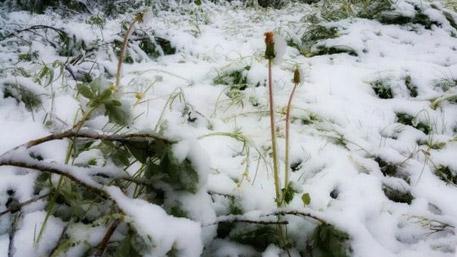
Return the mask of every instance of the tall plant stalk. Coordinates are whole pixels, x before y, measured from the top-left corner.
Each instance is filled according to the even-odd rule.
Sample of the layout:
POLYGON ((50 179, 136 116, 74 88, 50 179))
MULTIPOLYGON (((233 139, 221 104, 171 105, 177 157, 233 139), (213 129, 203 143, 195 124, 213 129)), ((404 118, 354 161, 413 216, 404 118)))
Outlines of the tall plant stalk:
POLYGON ((290 94, 287 106, 285 122, 286 122, 285 127, 285 164, 284 171, 285 175, 284 182, 284 188, 287 188, 289 183, 289 155, 290 127, 290 115, 292 104, 292 102, 296 89, 300 83, 300 75, 301 77, 300 71, 297 66, 294 72, 294 76, 292 81, 294 84, 293 88, 290 94))
POLYGON ((121 73, 122 69, 122 65, 125 58, 126 50, 127 50, 128 42, 129 37, 133 30, 136 23, 143 23, 144 13, 138 13, 130 23, 127 31, 123 39, 123 44, 120 53, 117 66, 117 70, 115 78, 115 82, 113 87, 115 92, 118 89, 120 82, 121 73))
POLYGON ((265 40, 266 46, 265 57, 268 61, 268 77, 269 99, 270 123, 271 134, 272 148, 273 168, 274 182, 276 201, 278 208, 281 204, 281 196, 279 176, 279 169, 277 153, 276 132, 275 126, 274 105, 273 91, 272 80, 272 62, 275 57, 274 42, 273 36, 273 32, 266 32, 265 35, 265 40))

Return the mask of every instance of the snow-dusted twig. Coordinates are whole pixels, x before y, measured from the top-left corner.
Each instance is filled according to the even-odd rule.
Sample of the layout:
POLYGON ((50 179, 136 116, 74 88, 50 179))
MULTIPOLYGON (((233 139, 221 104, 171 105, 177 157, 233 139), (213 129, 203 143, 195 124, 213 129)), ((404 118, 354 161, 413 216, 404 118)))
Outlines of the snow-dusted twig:
POLYGON ((257 220, 250 215, 230 215, 218 217, 218 219, 213 223, 209 224, 205 224, 202 226, 208 226, 215 225, 220 223, 237 222, 251 223, 258 224, 288 224, 288 221, 282 221, 262 220, 262 218, 273 216, 281 216, 290 215, 303 217, 312 219, 321 223, 327 224, 328 222, 314 214, 307 212, 296 210, 291 210, 279 209, 269 213, 257 215, 257 220))
POLYGON ((26 145, 27 148, 44 143, 49 141, 65 139, 66 138, 87 138, 97 140, 115 141, 122 142, 135 142, 149 140, 156 140, 161 141, 167 143, 173 143, 173 142, 155 133, 139 133, 121 134, 117 134, 99 133, 95 131, 91 130, 81 130, 71 129, 66 131, 49 135, 35 140, 29 141, 26 145))
POLYGON ((18 157, 19 154, 8 154, 7 156, 3 155, 0 159, 0 166, 12 166, 30 169, 60 175, 69 178, 69 179, 85 186, 90 189, 94 190, 106 195, 105 191, 102 189, 102 185, 98 183, 91 179, 91 177, 84 173, 77 172, 84 168, 66 165, 63 164, 49 163, 33 159, 27 156, 22 156, 18 157))
POLYGON ((68 223, 67 223, 60 234, 59 238, 53 249, 49 252, 48 257, 53 257, 56 252, 59 248, 59 246, 63 240, 70 224, 72 222, 68 223))
POLYGON ((101 257, 103 254, 108 245, 109 241, 111 238, 116 229, 119 225, 121 221, 120 219, 116 219, 110 226, 107 230, 102 240, 97 247, 97 249, 95 253, 94 252, 94 257, 101 257))
POLYGON ((327 224, 329 222, 326 222, 323 218, 317 217, 317 216, 313 214, 300 211, 296 210, 279 210, 272 213, 263 215, 260 216, 281 216, 288 215, 299 216, 313 219, 320 222, 321 223, 327 224))
POLYGON ((230 215, 226 216, 223 216, 218 218, 216 222, 202 225, 203 227, 217 225, 221 223, 246 223, 264 225, 287 225, 289 221, 281 221, 263 220, 249 219, 242 215, 230 215))
POLYGON ((9 207, 7 210, 0 212, 0 217, 10 212, 13 213, 19 211, 23 207, 27 205, 35 202, 45 198, 50 195, 48 193, 46 194, 32 198, 28 200, 18 204, 18 205, 13 208, 9 207))
POLYGON ((14 245, 14 238, 16 233, 17 225, 21 213, 19 212, 15 214, 14 215, 11 222, 9 234, 8 254, 8 257, 14 257, 15 248, 14 245))
POLYGON ((174 143, 174 141, 169 140, 155 133, 140 133, 118 134, 99 133, 99 132, 92 130, 81 129, 81 130, 74 129, 70 129, 65 131, 51 134, 47 136, 32 140, 26 143, 16 147, 4 153, 0 158, 18 149, 23 147, 28 148, 51 141, 56 140, 60 140, 68 138, 84 138, 97 140, 101 140, 123 142, 139 142, 147 140, 153 140, 160 141, 166 143, 174 143))

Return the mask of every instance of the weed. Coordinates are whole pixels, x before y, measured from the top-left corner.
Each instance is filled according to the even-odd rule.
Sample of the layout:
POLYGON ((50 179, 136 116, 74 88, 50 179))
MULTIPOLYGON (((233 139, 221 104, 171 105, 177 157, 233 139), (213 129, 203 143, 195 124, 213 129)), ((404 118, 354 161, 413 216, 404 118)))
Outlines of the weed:
POLYGON ((377 80, 375 81, 370 83, 372 88, 377 96, 382 99, 389 99, 393 98, 393 94, 390 85, 389 86, 385 80, 377 80))
POLYGON ((383 175, 386 176, 396 176, 398 172, 398 170, 397 165, 387 162, 383 159, 379 157, 376 157, 375 160, 378 164, 380 168, 383 175))
POLYGON ((449 166, 440 165, 435 168, 434 173, 443 181, 449 184, 457 185, 457 171, 452 170, 449 166))
POLYGON ((413 116, 406 113, 396 113, 397 121, 398 122, 405 125, 414 127, 415 128, 418 130, 422 131, 424 134, 428 135, 432 130, 431 126, 428 124, 421 121, 417 121, 417 119, 413 116))
POLYGON ((409 95, 412 97, 417 97, 418 95, 417 87, 414 83, 413 85, 412 79, 410 75, 407 75, 404 79, 404 81, 405 85, 409 92, 409 95))
POLYGON ((250 66, 245 66, 242 68, 224 72, 220 73, 213 81, 214 84, 225 85, 226 85, 230 86, 231 91, 233 89, 244 90, 246 89, 248 85, 247 78, 247 73, 250 69, 250 66))
POLYGON ((411 194, 411 193, 407 191, 403 191, 396 189, 393 188, 386 185, 383 185, 383 191, 388 199, 395 202, 400 203, 402 203, 411 204, 411 203, 414 198, 411 194))
POLYGON ((42 103, 41 97, 39 95, 23 86, 17 83, 4 83, 3 93, 3 97, 5 98, 10 97, 16 99, 17 103, 22 102, 28 110, 32 110, 40 106, 42 103))

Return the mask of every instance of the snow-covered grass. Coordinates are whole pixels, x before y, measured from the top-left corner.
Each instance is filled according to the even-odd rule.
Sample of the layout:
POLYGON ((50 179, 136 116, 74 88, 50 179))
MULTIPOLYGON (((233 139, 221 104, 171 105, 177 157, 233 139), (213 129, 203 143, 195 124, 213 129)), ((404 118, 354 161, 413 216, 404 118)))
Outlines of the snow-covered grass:
POLYGON ((0 211, 10 210, 0 215, 0 256, 97 256, 101 248, 107 256, 231 256, 351 256, 452 257, 456 255, 457 197, 457 40, 456 14, 448 1, 401 0, 397 1, 363 1, 349 9, 340 1, 332 7, 326 0, 315 4, 291 3, 280 9, 245 8, 241 3, 209 3, 182 5, 171 11, 153 9, 134 29, 120 70, 118 62, 127 28, 139 10, 112 17, 84 13, 64 17, 52 12, 39 15, 22 11, 0 12, 0 211), (264 32, 274 31, 277 50, 285 54, 272 65, 274 129, 277 143, 279 193, 275 192, 269 110, 268 63, 265 57, 264 32), (287 109, 294 82, 294 69, 301 67, 300 86, 296 87, 291 108, 287 109), (290 201, 277 207, 278 193, 288 195, 290 201), (50 195, 26 205, 19 204, 44 194, 50 195), (290 110, 290 126, 286 133, 286 115, 290 110), (50 134, 55 136, 41 141, 30 141, 50 134))

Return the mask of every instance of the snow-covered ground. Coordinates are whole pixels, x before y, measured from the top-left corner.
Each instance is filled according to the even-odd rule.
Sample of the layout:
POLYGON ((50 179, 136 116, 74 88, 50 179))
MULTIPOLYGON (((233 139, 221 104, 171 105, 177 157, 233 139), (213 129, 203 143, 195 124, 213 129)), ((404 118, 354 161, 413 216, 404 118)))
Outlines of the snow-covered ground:
MULTIPOLYGON (((382 24, 376 20, 353 18, 325 24, 338 29, 338 36, 320 41, 320 45, 350 49, 352 54, 344 53, 304 57, 295 47, 276 45, 286 53, 273 64, 273 79, 281 179, 284 180, 284 158, 285 110, 292 87, 293 70, 298 66, 303 71, 303 80, 293 100, 290 140, 290 179, 297 194, 285 208, 314 214, 350 236, 351 256, 372 257, 400 256, 405 257, 456 257, 457 185, 436 175, 437 170, 447 169, 457 177, 457 101, 443 101, 434 107, 431 102, 440 97, 457 93, 457 32, 438 9, 423 2, 424 13, 440 24, 428 29, 419 24, 382 24), (377 85, 389 91, 387 97, 380 97, 373 88, 377 85), (301 195, 309 193, 312 202, 305 207, 301 195)), ((235 198, 245 217, 255 219, 276 210, 274 184, 271 163, 270 123, 268 110, 267 63, 264 57, 264 32, 274 31, 277 38, 300 38, 307 29, 306 18, 317 11, 314 7, 304 4, 293 4, 279 10, 205 4, 192 7, 192 15, 165 11, 147 19, 137 28, 169 39, 178 52, 154 59, 138 56, 138 62, 124 65, 120 87, 123 101, 131 106, 134 120, 123 132, 154 132, 181 141, 172 148, 177 159, 191 158, 202 179, 196 194, 176 194, 169 202, 178 201, 189 215, 188 220, 168 216, 160 206, 138 199, 113 187, 104 188, 129 218, 140 234, 151 237, 155 245, 147 256, 162 256, 175 246, 181 256, 200 256, 204 244, 207 256, 254 256, 259 253, 223 239, 216 239, 216 226, 208 226, 227 212, 227 194, 235 198), (240 71, 248 87, 233 91, 217 79, 233 71, 240 71)), ((23 39, 31 41, 30 49, 12 39, 4 40, 0 48, 0 67, 3 84, 19 82, 43 97, 41 107, 31 111, 11 97, 0 97, 0 154, 28 141, 70 127, 78 117, 82 101, 69 74, 60 77, 60 66, 51 64, 57 60, 64 63, 68 58, 58 56, 53 47, 37 35, 31 34, 23 39), (21 73, 38 74, 45 63, 56 73, 48 84, 36 75, 26 76, 21 73), (31 62, 18 60, 19 53, 36 52, 40 59, 31 62), (50 114, 57 122, 49 126, 50 114)), ((129 15, 107 20, 103 28, 87 24, 83 15, 60 20, 55 14, 34 15, 24 12, 3 13, 0 22, 4 33, 40 24, 62 29, 87 43, 120 38, 120 21, 132 19, 129 15)), ((43 200, 25 207, 15 238, 16 256, 46 256, 56 243, 65 224, 58 218, 49 218, 42 240, 37 246, 34 242, 46 214, 43 200)), ((0 211, 4 210, 8 197, 7 190, 13 188, 18 201, 23 202, 33 197, 33 185, 38 173, 8 166, 0 168, 0 211)), ((64 163, 68 141, 55 141, 37 147, 37 151, 48 162, 64 163)), ((113 51, 98 51, 94 63, 85 63, 87 69, 114 74, 118 63, 113 51)), ((292 239, 303 237, 303 245, 313 226, 314 220, 291 216, 287 227, 292 239)), ((102 239, 104 227, 81 228, 75 225, 68 230, 95 245, 102 239)), ((0 256, 8 256, 9 230, 13 215, 0 216, 0 256)), ((96 113, 86 126, 92 129, 110 131, 106 117, 96 113)), ((398 1, 397 12, 414 16, 414 6, 407 1, 398 1)), ((281 250, 270 245, 262 256, 279 256, 281 250)), ((95 150, 78 159, 103 158, 95 150)), ((73 249, 63 256, 80 256, 81 250, 73 249)))

